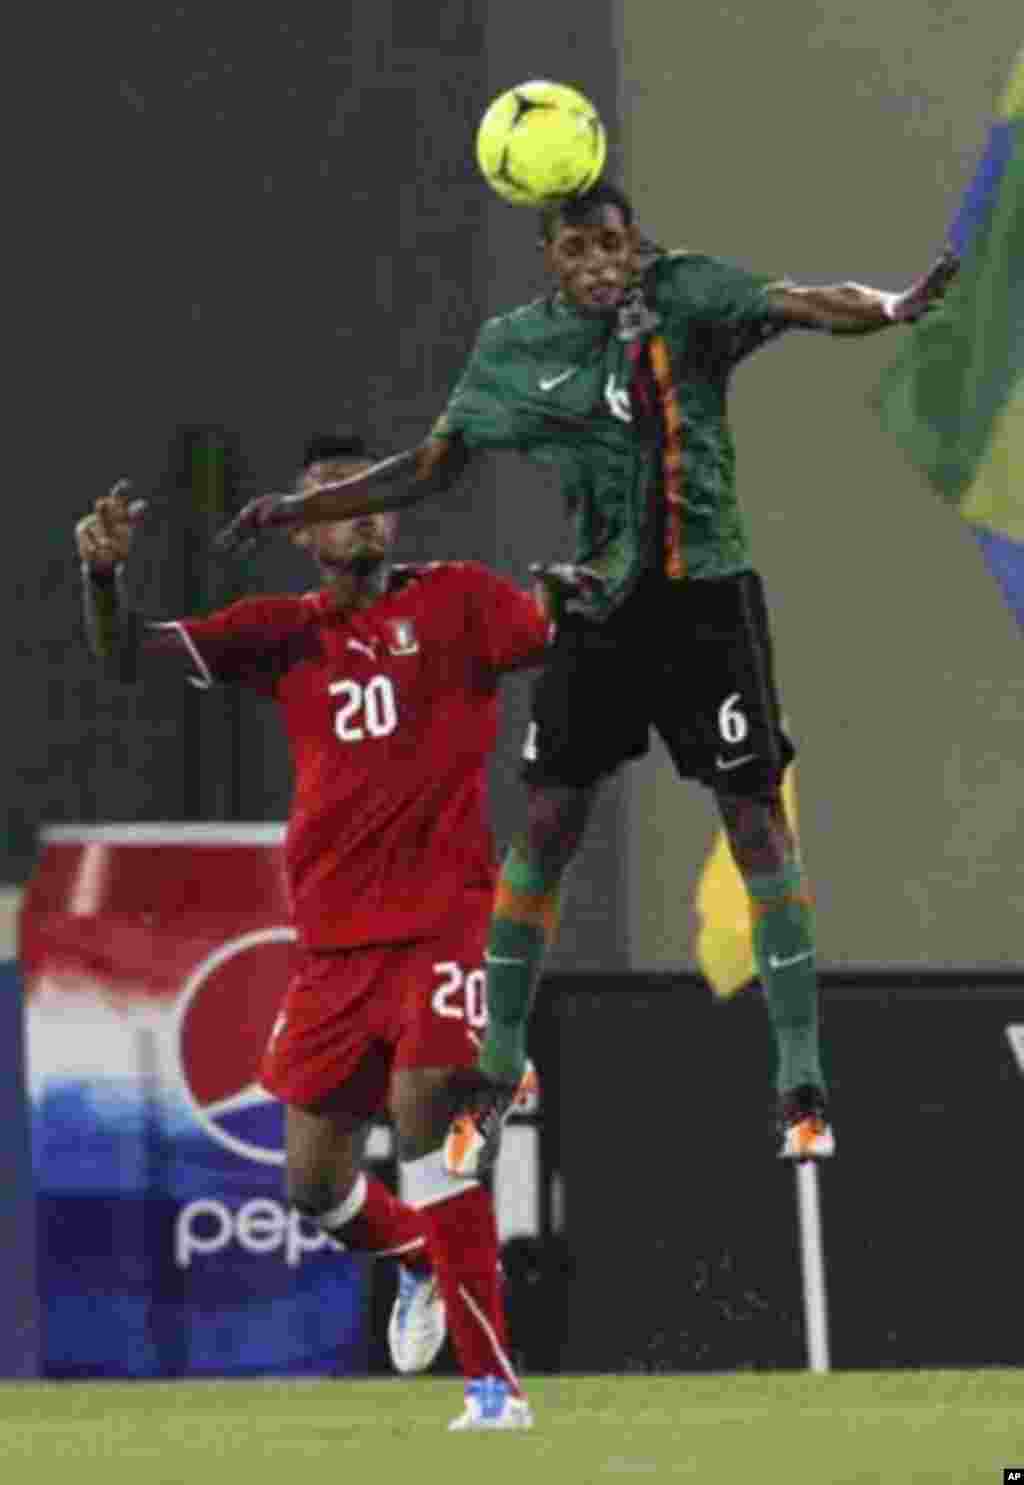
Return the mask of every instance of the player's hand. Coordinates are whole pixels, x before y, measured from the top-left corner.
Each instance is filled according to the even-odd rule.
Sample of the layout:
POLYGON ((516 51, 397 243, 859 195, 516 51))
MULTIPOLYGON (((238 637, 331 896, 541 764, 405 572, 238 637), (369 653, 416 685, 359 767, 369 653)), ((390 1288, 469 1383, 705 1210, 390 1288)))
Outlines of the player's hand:
POLYGON ((960 259, 952 249, 948 249, 936 261, 927 272, 904 292, 894 296, 889 305, 889 316, 898 323, 913 323, 939 303, 960 271, 960 259))
POLYGON ((285 496, 279 495, 264 495, 248 501, 225 528, 215 535, 213 545, 215 550, 222 553, 237 553, 247 550, 276 527, 287 523, 283 520, 285 496))
POLYGON ((581 611, 587 599, 600 593, 604 586, 604 579, 598 572, 582 564, 561 563, 531 564, 530 572, 534 582, 534 592, 539 606, 545 617, 557 627, 564 614, 581 611))
POLYGON ((98 576, 109 576, 127 559, 131 549, 135 529, 148 509, 146 500, 130 500, 131 481, 122 478, 114 484, 108 494, 95 500, 93 511, 78 522, 74 531, 79 557, 88 570, 98 576))

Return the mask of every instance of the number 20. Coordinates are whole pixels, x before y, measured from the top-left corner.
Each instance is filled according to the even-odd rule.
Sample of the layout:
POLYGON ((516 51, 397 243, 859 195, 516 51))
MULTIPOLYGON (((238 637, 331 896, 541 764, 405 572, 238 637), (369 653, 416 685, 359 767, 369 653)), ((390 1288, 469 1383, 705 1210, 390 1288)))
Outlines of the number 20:
POLYGON ((334 720, 334 731, 341 742, 349 743, 364 740, 366 736, 377 737, 387 736, 395 730, 398 718, 396 701, 392 681, 385 675, 376 675, 364 686, 350 679, 329 683, 329 694, 341 698, 334 720))
POLYGON ((474 1029, 481 1030, 487 1025, 486 994, 486 975, 484 969, 475 969, 466 973, 459 963, 452 961, 445 961, 433 965, 434 973, 444 978, 444 983, 433 993, 432 1004, 435 1013, 444 1018, 463 1019, 474 1029), (458 1004, 458 995, 461 989, 463 993, 463 1005, 458 1004))

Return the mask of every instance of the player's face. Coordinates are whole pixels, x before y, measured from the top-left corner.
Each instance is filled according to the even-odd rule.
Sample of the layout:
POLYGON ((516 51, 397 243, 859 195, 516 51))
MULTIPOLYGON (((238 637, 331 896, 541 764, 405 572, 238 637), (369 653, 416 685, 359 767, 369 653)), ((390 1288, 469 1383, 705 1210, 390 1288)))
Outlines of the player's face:
MULTIPOLYGON (((337 575, 370 572, 388 559, 395 541, 398 519, 396 513, 382 512, 345 521, 323 522, 297 528, 292 535, 293 543, 311 555, 327 579, 337 575)), ((369 461, 340 459, 315 462, 304 471, 297 484, 298 493, 305 493, 327 483, 343 480, 371 467, 369 461)))
POLYGON ((576 308, 586 314, 609 314, 618 307, 635 273, 637 234, 632 227, 627 226, 618 207, 604 205, 578 225, 561 221, 553 238, 545 244, 545 258, 548 269, 558 279, 561 290, 576 308))

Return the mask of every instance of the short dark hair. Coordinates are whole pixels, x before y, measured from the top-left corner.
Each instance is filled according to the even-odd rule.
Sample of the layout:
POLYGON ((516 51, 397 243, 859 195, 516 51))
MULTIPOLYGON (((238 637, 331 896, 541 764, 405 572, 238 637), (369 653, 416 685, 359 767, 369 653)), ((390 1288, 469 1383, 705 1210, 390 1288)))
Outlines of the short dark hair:
POLYGON ((301 465, 302 470, 308 470, 313 464, 330 460, 349 458, 376 460, 380 457, 369 448, 363 435, 344 429, 326 433, 318 433, 309 437, 304 448, 301 465))
POLYGON ((632 226, 634 214, 632 204, 625 192, 610 181, 601 180, 582 195, 560 198, 542 208, 540 216, 542 235, 545 241, 552 241, 561 225, 582 225, 591 215, 605 207, 613 207, 619 211, 626 227, 632 226))

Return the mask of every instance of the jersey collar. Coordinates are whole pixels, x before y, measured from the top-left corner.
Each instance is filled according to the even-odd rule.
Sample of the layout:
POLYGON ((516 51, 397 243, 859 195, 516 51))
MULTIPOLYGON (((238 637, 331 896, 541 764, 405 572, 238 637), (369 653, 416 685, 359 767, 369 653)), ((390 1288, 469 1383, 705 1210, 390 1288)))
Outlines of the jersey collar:
MULTIPOLYGON (((624 341, 630 341, 653 332, 661 324, 661 317, 648 303, 642 279, 638 278, 627 291, 613 319, 601 322, 602 332, 624 341)), ((589 322, 590 317, 584 315, 575 308, 560 288, 550 296, 549 305, 551 313, 558 316, 569 317, 578 322, 589 322)))

